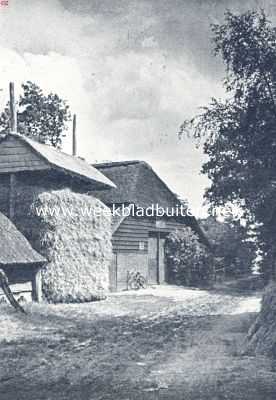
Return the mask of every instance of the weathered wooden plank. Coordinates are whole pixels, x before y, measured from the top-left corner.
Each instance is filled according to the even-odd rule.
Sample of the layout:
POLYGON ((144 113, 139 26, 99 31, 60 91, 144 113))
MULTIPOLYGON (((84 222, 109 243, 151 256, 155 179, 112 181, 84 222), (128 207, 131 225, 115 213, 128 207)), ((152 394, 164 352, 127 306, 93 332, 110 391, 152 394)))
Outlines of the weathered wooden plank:
POLYGON ((33 289, 32 287, 33 293, 33 297, 37 302, 41 302, 43 298, 42 291, 42 280, 41 269, 38 269, 35 275, 35 278, 33 284, 33 289))
MULTIPOLYGON (((29 281, 24 283, 20 283, 12 284, 14 283, 9 284, 10 287, 13 293, 28 292, 32 292, 32 283, 33 282, 29 281)), ((2 291, 0 288, 0 295, 4 293, 2 291)))
POLYGON ((44 163, 39 157, 34 154, 30 153, 25 153, 27 154, 23 154, 5 155, 0 155, 0 164, 22 162, 27 162, 38 161, 42 163, 44 163))
POLYGON ((127 221, 127 218, 126 218, 120 227, 122 226, 125 227, 136 227, 134 226, 139 227, 147 228, 149 227, 154 225, 149 223, 148 223, 141 220, 141 222, 137 221, 133 221, 131 220, 127 221))
MULTIPOLYGON (((135 250, 139 250, 139 242, 133 244, 127 243, 115 243, 112 241, 113 246, 117 248, 118 249, 126 249, 135 250)), ((144 245, 144 249, 147 249, 147 245, 144 245)))
POLYGON ((142 224, 140 225, 125 225, 116 229, 119 231, 125 232, 130 231, 147 231, 151 230, 151 226, 143 226, 142 224))
POLYGON ((16 189, 16 176, 13 172, 12 174, 10 174, 9 193, 9 217, 12 222, 14 220, 15 208, 16 189))
POLYGON ((0 150, 0 156, 11 155, 16 155, 20 154, 24 155, 25 154, 29 154, 30 152, 30 150, 25 147, 22 146, 2 147, 2 145, 1 143, 0 150))
POLYGON ((115 241, 123 241, 121 242, 127 241, 129 240, 130 242, 137 241, 146 240, 148 239, 148 235, 141 235, 133 233, 125 235, 113 235, 112 239, 115 241))
POLYGON ((33 170, 48 170, 52 169, 48 166, 46 165, 44 166, 39 164, 37 165, 18 166, 2 167, 0 167, 0 173, 4 173, 15 172, 33 170))
POLYGON ((9 104, 10 110, 10 128, 11 132, 16 133, 17 133, 17 117, 16 102, 15 97, 14 82, 10 82, 9 86, 10 98, 9 104))
POLYGON ((24 144, 19 141, 16 137, 11 137, 11 136, 7 139, 9 140, 5 140, 1 142, 1 146, 2 148, 5 147, 25 147, 24 144))
POLYGON ((11 166, 22 167, 32 165, 40 165, 44 166, 45 164, 44 162, 37 159, 30 160, 26 159, 27 160, 23 159, 16 161, 16 160, 9 162, 7 161, 1 162, 1 158, 0 161, 0 168, 6 168, 11 166))
POLYGON ((144 250, 139 250, 139 246, 132 247, 130 246, 113 246, 113 251, 116 252, 131 252, 143 253, 147 253, 148 249, 149 248, 144 248, 144 250))
POLYGON ((143 251, 136 249, 122 249, 118 248, 118 249, 113 248, 113 252, 118 254, 119 253, 125 253, 123 254, 128 253, 128 255, 131 251, 131 254, 147 254, 148 252, 147 250, 143 250, 143 251))
POLYGON ((112 242, 113 244, 121 247, 138 248, 139 244, 139 240, 138 240, 134 242, 121 241, 117 242, 112 240, 112 242))
POLYGON ((129 232, 129 233, 124 235, 120 234, 115 235, 113 236, 113 240, 119 241, 124 240, 136 241, 139 240, 147 240, 148 236, 147 234, 139 234, 135 232, 129 232))
POLYGON ((151 225, 147 225, 139 224, 140 223, 129 225, 131 224, 126 224, 122 223, 122 224, 118 229, 118 231, 132 230, 136 229, 141 230, 147 230, 151 228, 151 225))

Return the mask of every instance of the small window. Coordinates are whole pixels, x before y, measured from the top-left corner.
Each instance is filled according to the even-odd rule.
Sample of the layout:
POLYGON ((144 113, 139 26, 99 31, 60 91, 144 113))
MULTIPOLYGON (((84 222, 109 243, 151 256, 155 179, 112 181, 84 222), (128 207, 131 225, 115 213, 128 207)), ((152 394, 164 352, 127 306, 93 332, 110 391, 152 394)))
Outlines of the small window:
POLYGON ((139 250, 141 251, 145 250, 145 242, 139 242, 139 250))

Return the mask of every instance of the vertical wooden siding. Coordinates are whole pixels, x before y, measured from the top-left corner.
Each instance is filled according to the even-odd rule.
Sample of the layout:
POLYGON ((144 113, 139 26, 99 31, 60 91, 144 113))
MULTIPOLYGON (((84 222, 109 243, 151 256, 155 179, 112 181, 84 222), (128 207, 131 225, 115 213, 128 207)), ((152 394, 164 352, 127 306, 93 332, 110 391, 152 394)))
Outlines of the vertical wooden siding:
POLYGON ((165 219, 164 217, 162 220, 163 224, 162 227, 156 227, 156 222, 154 218, 134 217, 130 216, 125 219, 117 230, 113 235, 112 241, 113 247, 113 252, 129 252, 148 253, 148 240, 149 232, 159 232, 167 234, 177 229, 180 229, 186 226, 185 222, 181 223, 176 221, 171 218, 165 219), (140 241, 144 243, 144 250, 139 250, 139 245, 140 241))
POLYGON ((128 272, 140 272, 148 280, 148 259, 147 254, 143 253, 140 254, 136 253, 117 253, 117 290, 123 290, 127 289, 127 280, 128 272))

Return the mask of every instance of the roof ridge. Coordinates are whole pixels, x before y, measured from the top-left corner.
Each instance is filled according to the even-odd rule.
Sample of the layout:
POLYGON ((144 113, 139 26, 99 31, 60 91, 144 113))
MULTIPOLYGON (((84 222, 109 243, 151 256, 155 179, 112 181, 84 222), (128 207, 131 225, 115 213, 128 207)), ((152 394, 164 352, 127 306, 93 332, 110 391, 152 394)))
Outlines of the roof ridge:
POLYGON ((93 166, 97 168, 110 168, 115 167, 132 165, 137 164, 147 164, 145 161, 141 160, 127 160, 125 161, 115 161, 98 163, 90 164, 93 166))

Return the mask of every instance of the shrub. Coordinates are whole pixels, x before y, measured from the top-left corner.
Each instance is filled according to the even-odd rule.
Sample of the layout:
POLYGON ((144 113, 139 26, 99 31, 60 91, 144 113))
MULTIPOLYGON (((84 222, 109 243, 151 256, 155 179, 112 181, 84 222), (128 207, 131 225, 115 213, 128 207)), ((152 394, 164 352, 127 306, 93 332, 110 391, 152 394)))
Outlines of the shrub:
POLYGON ((247 340, 245 343, 245 353, 252 353, 262 355, 266 355, 276 359, 276 284, 272 283, 267 287, 263 297, 262 302, 261 310, 257 317, 248 334, 247 340))
POLYGON ((180 285, 197 286, 205 286, 209 284, 212 279, 213 274, 212 257, 204 245, 200 243, 197 236, 189 226, 171 233, 166 240, 165 251, 167 262, 170 282, 180 285))
POLYGON ((218 221, 214 217, 210 216, 200 222, 201 225, 206 233, 206 235, 212 244, 213 252, 216 258, 221 259, 227 277, 238 277, 252 273, 252 269, 256 255, 256 246, 255 242, 252 238, 253 232, 246 227, 242 226, 239 221, 234 221, 229 218, 222 222, 218 221))

